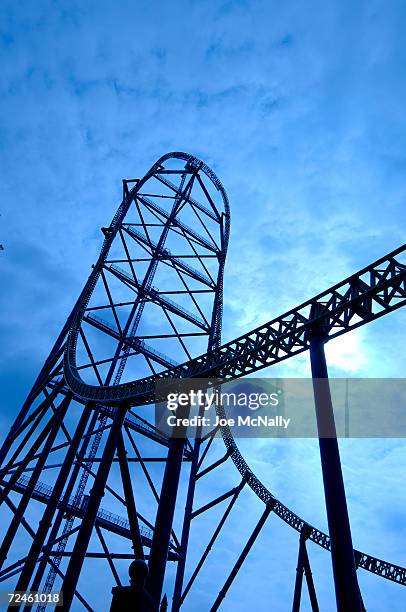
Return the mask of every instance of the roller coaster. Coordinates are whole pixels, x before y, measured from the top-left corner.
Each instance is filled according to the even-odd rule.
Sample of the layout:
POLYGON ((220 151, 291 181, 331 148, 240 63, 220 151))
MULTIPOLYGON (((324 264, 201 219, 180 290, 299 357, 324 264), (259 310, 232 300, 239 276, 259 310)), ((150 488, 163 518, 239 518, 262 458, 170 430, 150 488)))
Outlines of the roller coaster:
MULTIPOLYGON (((154 425, 151 405, 155 403, 157 381, 217 378, 227 382, 254 373, 309 350, 313 377, 328 384, 315 389, 316 412, 330 403, 324 343, 406 305, 406 244, 300 305, 232 341, 222 344, 223 278, 230 231, 230 208, 226 192, 212 169, 190 154, 175 152, 162 156, 141 179, 123 180, 123 199, 109 226, 102 228, 104 239, 100 254, 76 303, 0 450, 0 501, 5 532, 0 548, 0 582, 17 591, 51 593, 56 589, 63 591, 65 609, 100 610, 100 592, 90 587, 96 560, 103 561, 112 578, 103 601, 111 601, 111 586, 122 587, 130 560, 139 559, 149 561, 145 590, 154 600, 154 610, 164 609, 169 595, 172 611, 197 609, 191 598, 196 581, 243 490, 248 488, 264 503, 264 511, 209 610, 227 609, 227 594, 271 512, 299 533, 298 568, 294 582, 292 610, 299 611, 305 576, 312 610, 319 609, 306 542, 310 541, 331 553, 338 611, 365 610, 357 580, 358 568, 404 586, 406 582, 406 569, 353 548, 336 439, 319 440, 330 534, 324 533, 286 507, 252 470, 227 426, 191 440, 168 437, 154 425), (188 552, 196 518, 228 502, 197 563, 190 566, 188 552), (239 479, 236 486, 198 507, 196 503, 201 477, 207 482, 230 460, 234 465, 239 479), (210 459, 219 440, 219 432, 225 446, 224 455, 210 459), (178 493, 182 478, 186 492, 182 507, 178 493), (179 537, 174 520, 175 512, 181 513, 179 537), (175 568, 168 577, 168 565, 175 568)), ((24 603, 24 611, 35 606, 32 602, 24 603)), ((38 612, 45 610, 44 603, 37 603, 38 612)))

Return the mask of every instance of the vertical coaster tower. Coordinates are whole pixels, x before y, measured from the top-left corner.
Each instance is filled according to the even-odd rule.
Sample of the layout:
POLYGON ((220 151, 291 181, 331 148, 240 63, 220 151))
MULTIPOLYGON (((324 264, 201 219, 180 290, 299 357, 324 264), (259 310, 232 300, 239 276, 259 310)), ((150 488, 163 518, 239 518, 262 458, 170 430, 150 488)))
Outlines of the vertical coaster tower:
POLYGON ((65 608, 69 610, 74 598, 87 609, 93 609, 80 580, 81 574, 93 575, 89 566, 104 558, 117 584, 121 584, 115 560, 150 558, 149 589, 159 603, 167 559, 179 561, 179 542, 172 528, 181 461, 196 469, 196 451, 193 444, 170 440, 153 426, 153 409, 143 401, 91 401, 80 392, 91 385, 106 391, 166 370, 219 346, 221 338, 223 274, 229 234, 230 213, 227 197, 219 179, 203 162, 185 153, 171 153, 159 159, 141 180, 123 180, 123 199, 109 227, 101 228, 105 237, 100 255, 81 294, 1 449, 1 503, 8 508, 8 527, 0 549, 0 568, 2 580, 17 576, 15 590, 40 590, 47 593, 63 588, 65 608), (117 554, 108 538, 120 536, 117 554), (145 482, 135 485, 134 469, 145 482), (16 492, 18 501, 11 501, 16 492), (11 554, 18 549, 18 558, 11 554))

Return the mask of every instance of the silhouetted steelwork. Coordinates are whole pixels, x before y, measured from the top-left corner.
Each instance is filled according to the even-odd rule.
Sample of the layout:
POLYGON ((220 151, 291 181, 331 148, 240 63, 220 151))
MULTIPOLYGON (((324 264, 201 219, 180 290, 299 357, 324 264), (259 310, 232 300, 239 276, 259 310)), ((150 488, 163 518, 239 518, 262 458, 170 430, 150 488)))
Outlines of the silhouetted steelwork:
POLYGON ((324 332, 323 327, 317 326, 310 331, 310 356, 312 372, 321 461, 331 548, 332 561, 338 610, 351 610, 355 612, 362 612, 353 546, 338 444, 325 355, 324 350, 324 332))
POLYGON ((244 487, 249 487, 266 505, 263 513, 211 608, 217 611, 271 512, 300 532, 298 565, 292 608, 299 611, 303 574, 307 582, 312 610, 319 610, 306 544, 309 540, 331 551, 339 610, 363 610, 355 569, 360 567, 397 583, 406 584, 406 569, 353 550, 337 443, 336 439, 320 439, 320 443, 330 538, 286 508, 262 483, 247 464, 228 428, 220 430, 227 452, 211 460, 215 432, 196 440, 170 439, 154 426, 148 406, 154 402, 156 381, 163 378, 219 377, 228 381, 251 373, 310 349, 313 376, 326 382, 322 390, 315 384, 316 411, 319 417, 328 408, 330 431, 335 431, 323 346, 326 341, 389 313, 406 304, 406 245, 298 307, 239 338, 221 346, 223 274, 229 236, 230 214, 227 196, 218 178, 202 161, 183 153, 171 153, 161 158, 141 180, 123 180, 123 199, 109 227, 102 228, 104 240, 100 255, 83 290, 0 451, 0 501, 9 511, 8 525, 0 549, 0 580, 20 590, 63 590, 66 610, 77 599, 81 607, 92 611, 91 595, 97 598, 100 585, 89 586, 90 563, 102 558, 116 585, 115 599, 130 597, 135 588, 121 584, 120 575, 127 575, 129 560, 148 560, 149 570, 144 586, 155 610, 166 609, 167 600, 162 591, 168 562, 176 565, 171 609, 175 612, 183 606, 244 487), (195 519, 226 501, 224 512, 195 567, 186 574, 187 553, 195 519), (231 458, 241 477, 239 484, 212 500, 197 504, 199 484, 231 458), (174 520, 181 474, 188 468, 179 537, 174 520), (121 506, 124 517, 101 507, 102 502, 115 510, 121 506), (38 519, 38 504, 45 504, 42 516, 38 519))

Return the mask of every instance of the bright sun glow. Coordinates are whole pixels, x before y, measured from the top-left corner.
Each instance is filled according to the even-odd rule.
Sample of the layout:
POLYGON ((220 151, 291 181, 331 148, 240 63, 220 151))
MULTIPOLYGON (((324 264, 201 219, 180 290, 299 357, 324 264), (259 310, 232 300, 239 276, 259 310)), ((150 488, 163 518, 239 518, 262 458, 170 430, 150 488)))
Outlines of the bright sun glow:
POLYGON ((361 371, 366 362, 366 358, 363 350, 362 341, 359 333, 354 334, 349 333, 327 343, 325 349, 327 362, 329 367, 333 366, 342 370, 346 373, 354 374, 361 371))

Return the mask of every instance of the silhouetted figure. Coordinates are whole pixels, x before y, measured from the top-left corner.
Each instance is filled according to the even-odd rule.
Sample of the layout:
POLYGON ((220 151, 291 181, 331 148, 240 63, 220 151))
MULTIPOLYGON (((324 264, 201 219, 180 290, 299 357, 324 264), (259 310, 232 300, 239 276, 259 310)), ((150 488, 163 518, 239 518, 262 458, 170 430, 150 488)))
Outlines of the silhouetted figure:
POLYGON ((113 587, 112 591, 113 597, 110 612, 154 612, 156 609, 152 598, 145 589, 145 583, 148 573, 148 567, 144 560, 136 559, 131 564, 129 568, 130 586, 119 586, 113 587))

